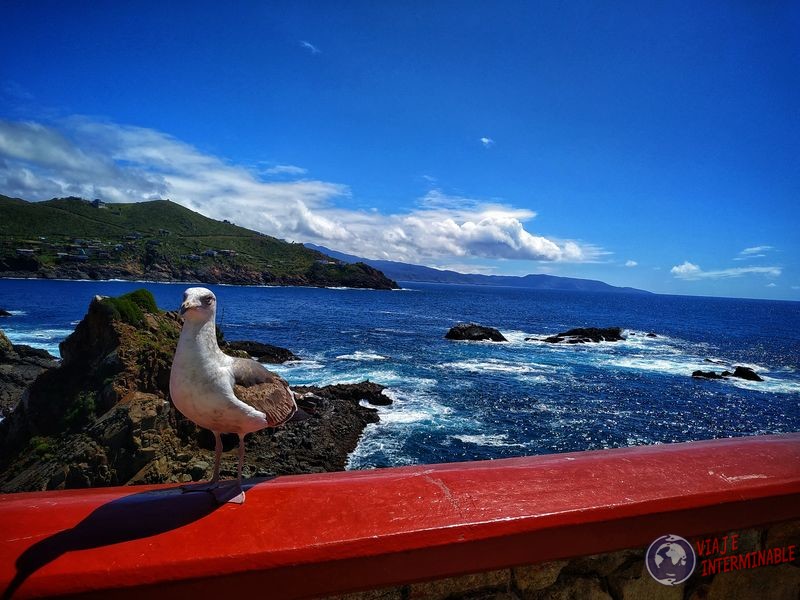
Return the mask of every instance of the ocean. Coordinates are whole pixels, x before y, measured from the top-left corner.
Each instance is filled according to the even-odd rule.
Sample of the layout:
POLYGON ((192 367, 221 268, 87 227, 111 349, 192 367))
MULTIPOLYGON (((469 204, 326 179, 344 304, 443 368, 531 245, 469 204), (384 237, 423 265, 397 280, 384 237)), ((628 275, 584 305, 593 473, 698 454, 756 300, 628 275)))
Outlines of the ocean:
MULTIPOLYGON (((788 302, 676 296, 537 291, 496 287, 402 283, 404 290, 385 291, 283 287, 209 286, 218 296, 218 319, 227 339, 260 341, 292 349, 303 361, 271 367, 294 385, 355 382, 367 379, 387 386, 393 405, 379 408, 381 422, 369 426, 348 462, 351 469, 483 459, 795 431, 800 430, 800 302, 788 302), (577 345, 556 345, 527 340, 582 326, 620 326, 626 331, 627 341, 577 345), (443 336, 457 322, 475 322, 500 329, 509 343, 448 341, 443 336), (766 381, 692 379, 692 370, 731 370, 735 364, 754 368, 766 381)), ((75 328, 94 294, 117 295, 143 287, 150 289, 162 309, 177 309, 187 284, 76 281, 0 280, 0 306, 13 314, 0 322, 11 341, 48 349, 57 356, 59 343, 75 328)))

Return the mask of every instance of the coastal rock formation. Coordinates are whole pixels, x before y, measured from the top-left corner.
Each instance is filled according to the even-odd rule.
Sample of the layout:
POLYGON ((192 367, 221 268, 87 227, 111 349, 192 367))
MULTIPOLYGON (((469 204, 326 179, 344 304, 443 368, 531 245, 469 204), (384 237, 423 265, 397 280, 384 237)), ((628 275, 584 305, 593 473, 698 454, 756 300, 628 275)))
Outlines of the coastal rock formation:
POLYGON ((740 366, 735 366, 734 372, 732 376, 751 381, 755 381, 760 382, 764 379, 754 372, 754 370, 748 367, 740 366))
POLYGON ((696 378, 715 379, 722 379, 731 375, 731 373, 727 371, 723 371, 722 373, 718 373, 711 371, 707 371, 697 370, 692 373, 692 377, 696 378))
POLYGON ((494 342, 506 342, 507 340, 497 329, 480 325, 473 323, 466 324, 460 323, 450 329, 445 336, 446 339, 476 341, 490 340, 494 342))
POLYGON ((225 343, 223 350, 227 350, 243 351, 249 356, 262 363, 279 364, 289 361, 298 361, 302 359, 287 349, 268 344, 252 341, 230 341, 225 343))
MULTIPOLYGON (((168 395, 169 372, 182 321, 176 312, 159 312, 150 293, 141 290, 116 298, 94 297, 83 320, 60 347, 63 359, 59 366, 42 372, 28 388, 26 397, 0 425, 0 491, 5 492, 145 483, 198 481, 212 475, 214 436, 190 422, 174 409, 168 395)), ((359 405, 375 384, 299 389, 298 405, 310 416, 304 420, 289 423, 278 430, 266 430, 247 436, 248 463, 244 473, 247 477, 341 470, 367 424, 378 420, 377 410, 359 405)), ((236 452, 223 456, 222 476, 236 476, 236 452)), ((236 447, 236 436, 222 436, 226 451, 236 447)))
POLYGON ((733 373, 726 370, 720 373, 709 371, 696 370, 692 373, 692 377, 696 378, 715 379, 722 379, 730 377, 734 377, 746 380, 759 382, 764 381, 754 370, 748 367, 740 366, 736 366, 733 373))
POLYGON ((0 308, 0 317, 9 317, 13 314, 4 309, 0 308))
POLYGON ((355 384, 336 384, 327 386, 323 388, 315 388, 312 386, 300 386, 293 388, 296 392, 303 393, 311 392, 326 399, 339 398, 344 399, 357 404, 363 399, 373 406, 384 406, 389 405, 393 402, 384 392, 386 387, 376 383, 368 381, 355 384))
POLYGON ((618 327, 600 328, 576 328, 545 338, 543 341, 550 343, 558 343, 565 342, 570 344, 583 343, 598 343, 602 341, 612 342, 626 340, 622 335, 622 329, 618 327))
POLYGON ((44 350, 32 348, 26 345, 13 345, 8 339, 2 330, 0 330, 0 417, 6 417, 18 403, 27 387, 44 371, 58 366, 58 360, 44 350))

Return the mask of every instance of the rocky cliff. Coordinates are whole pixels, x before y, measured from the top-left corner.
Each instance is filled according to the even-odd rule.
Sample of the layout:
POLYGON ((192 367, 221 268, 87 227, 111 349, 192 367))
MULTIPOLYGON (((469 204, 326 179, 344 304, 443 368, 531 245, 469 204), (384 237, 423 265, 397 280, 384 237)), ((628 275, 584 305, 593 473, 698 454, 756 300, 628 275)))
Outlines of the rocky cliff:
MULTIPOLYGON (((63 360, 59 366, 44 371, 34 380, 12 413, 0 425, 0 491, 5 492, 145 483, 196 481, 210 477, 213 460, 213 437, 176 412, 168 397, 169 370, 182 323, 176 312, 159 312, 151 295, 143 289, 118 298, 94 297, 84 318, 60 347, 63 360)), ((367 399, 375 390, 360 392, 358 386, 346 386, 345 391, 332 387, 299 389, 298 402, 310 416, 303 421, 293 422, 277 430, 266 430, 248 436, 245 477, 341 470, 367 424, 378 420, 376 410, 359 405, 362 396, 367 399)), ((236 476, 236 452, 222 457, 222 476, 236 476)), ((223 437, 226 449, 235 447, 235 436, 223 437)))
POLYGON ((18 403, 27 387, 43 372, 48 369, 54 368, 58 365, 58 361, 46 351, 25 345, 15 345, 10 342, 4 333, 0 329, 0 418, 6 417, 18 403))

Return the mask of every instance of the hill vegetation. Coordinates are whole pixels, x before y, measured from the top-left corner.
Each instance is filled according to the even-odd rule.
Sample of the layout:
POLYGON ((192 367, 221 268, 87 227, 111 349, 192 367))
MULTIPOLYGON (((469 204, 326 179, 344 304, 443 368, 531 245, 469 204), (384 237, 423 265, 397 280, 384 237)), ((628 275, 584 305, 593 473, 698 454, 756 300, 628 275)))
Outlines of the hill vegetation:
POLYGON ((75 198, 62 198, 36 203, 0 195, 0 277, 34 277, 80 279, 147 279, 161 281, 194 281, 210 283, 335 286, 389 289, 398 286, 377 270, 364 264, 348 264, 296 243, 291 243, 223 221, 213 220, 168 200, 123 204, 114 204, 75 198))

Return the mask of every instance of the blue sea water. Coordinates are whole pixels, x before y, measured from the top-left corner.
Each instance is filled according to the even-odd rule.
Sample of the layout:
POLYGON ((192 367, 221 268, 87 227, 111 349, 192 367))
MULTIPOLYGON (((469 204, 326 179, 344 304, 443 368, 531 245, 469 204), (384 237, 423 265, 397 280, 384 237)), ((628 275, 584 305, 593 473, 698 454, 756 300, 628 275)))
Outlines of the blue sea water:
MULTIPOLYGON (((800 430, 800 303, 655 295, 629 295, 535 291, 509 288, 406 283, 407 290, 391 291, 273 287, 210 286, 219 298, 218 320, 228 339, 256 340, 290 348, 304 360, 273 368, 293 384, 325 384, 371 380, 388 386, 394 405, 380 409, 381 422, 368 427, 348 466, 354 468, 483 459, 800 430), (577 326, 621 326, 628 332, 626 342, 555 346, 525 337, 541 338, 577 326), (500 328, 509 343, 447 341, 443 338, 449 327, 466 320, 500 328), (765 378, 765 382, 695 380, 690 375, 696 369, 721 371, 734 365, 751 366, 765 378)), ((72 331, 95 294, 116 295, 142 287, 150 289, 161 308, 176 309, 186 284, 1 280, 0 305, 14 314, 0 323, 12 341, 58 351, 58 343, 72 331)))

